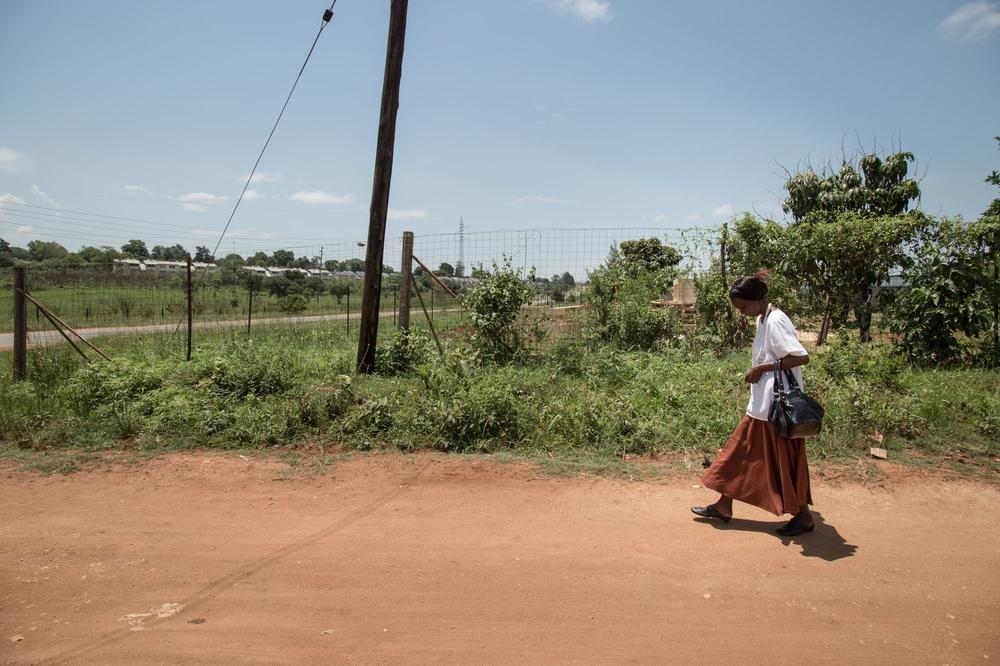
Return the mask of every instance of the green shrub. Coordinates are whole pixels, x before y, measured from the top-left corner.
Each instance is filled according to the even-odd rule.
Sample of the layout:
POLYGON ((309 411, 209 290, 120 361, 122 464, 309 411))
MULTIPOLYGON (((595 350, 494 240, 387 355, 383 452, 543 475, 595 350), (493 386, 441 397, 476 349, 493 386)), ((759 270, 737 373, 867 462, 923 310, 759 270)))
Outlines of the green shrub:
POLYGON ((211 372, 210 379, 219 392, 237 398, 249 395, 261 396, 282 393, 296 384, 296 369, 289 350, 262 345, 252 340, 240 342, 233 342, 227 345, 215 359, 211 372))
POLYGON ((493 271, 479 271, 479 281, 464 295, 463 304, 470 314, 475 333, 472 339, 473 346, 484 358, 501 363, 506 363, 513 359, 521 348, 523 340, 523 333, 517 324, 521 308, 530 302, 533 294, 530 284, 534 282, 533 269, 525 280, 512 268, 510 259, 505 257, 502 266, 493 262, 493 271))
POLYGON ((162 364, 123 359, 110 362, 96 362, 81 368, 68 379, 62 388, 61 394, 80 415, 86 415, 102 404, 129 404, 147 392, 160 388, 166 379, 167 368, 162 364))
POLYGON ((901 335, 901 345, 912 362, 922 365, 942 365, 960 360, 961 350, 958 334, 974 337, 989 328, 991 296, 1000 288, 989 273, 991 257, 987 257, 984 247, 964 224, 945 219, 938 222, 917 252, 916 258, 903 274, 904 287, 886 310, 892 331, 901 335))
POLYGON ((377 373, 386 376, 392 376, 409 374, 419 365, 426 363, 431 357, 430 338, 419 332, 408 329, 398 331, 388 344, 377 348, 375 367, 377 373))
POLYGON ((473 450, 491 450, 514 447, 524 438, 529 429, 527 415, 531 398, 512 381, 513 375, 506 373, 504 379, 487 375, 480 376, 466 387, 449 395, 442 395, 435 406, 435 417, 439 425, 445 449, 462 451, 473 450))
POLYGON ((278 299, 279 311, 291 314, 305 311, 308 306, 308 299, 304 295, 296 293, 283 296, 278 299))
POLYGON ((680 257, 675 249, 662 245, 657 238, 623 242, 621 253, 613 248, 604 264, 588 273, 587 296, 593 307, 589 310, 590 330, 600 339, 626 349, 650 350, 660 340, 672 338, 680 333, 680 319, 673 311, 652 306, 651 301, 661 299, 668 292, 677 273, 674 267, 680 257))
POLYGON ((906 368, 905 360, 891 345, 874 343, 863 344, 846 331, 843 331, 818 353, 814 355, 819 368, 834 380, 841 382, 849 378, 855 378, 877 389, 890 390, 899 388, 901 375, 906 368))

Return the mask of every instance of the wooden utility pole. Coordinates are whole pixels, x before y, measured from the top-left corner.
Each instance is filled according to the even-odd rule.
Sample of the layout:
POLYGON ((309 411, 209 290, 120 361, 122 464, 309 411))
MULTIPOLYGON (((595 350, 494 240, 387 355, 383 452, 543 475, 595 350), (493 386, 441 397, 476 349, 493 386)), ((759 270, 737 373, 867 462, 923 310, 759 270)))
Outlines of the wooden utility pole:
POLYGON ((25 292, 25 267, 14 267, 13 272, 13 301, 14 305, 13 320, 13 383, 26 379, 27 339, 27 314, 25 292))
POLYGON ((402 68, 408 0, 391 0, 390 18, 373 184, 365 267, 365 272, 357 360, 357 372, 370 374, 374 369, 379 316, 384 244, 394 147, 394 142, 402 68))

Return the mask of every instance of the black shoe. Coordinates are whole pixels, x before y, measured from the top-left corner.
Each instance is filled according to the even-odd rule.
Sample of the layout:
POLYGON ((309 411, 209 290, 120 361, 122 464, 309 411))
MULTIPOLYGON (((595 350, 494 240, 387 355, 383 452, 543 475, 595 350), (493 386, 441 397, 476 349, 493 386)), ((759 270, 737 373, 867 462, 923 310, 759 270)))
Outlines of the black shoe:
POLYGON ((704 507, 691 507, 692 513, 701 517, 708 518, 716 518, 721 519, 724 523, 728 523, 731 519, 731 516, 726 516, 722 514, 716 509, 714 505, 709 505, 704 507))
POLYGON ((805 525, 798 521, 797 517, 793 517, 787 524, 776 529, 776 533, 781 536, 788 537, 792 537, 800 535, 807 532, 812 532, 815 527, 814 523, 807 525, 805 525))

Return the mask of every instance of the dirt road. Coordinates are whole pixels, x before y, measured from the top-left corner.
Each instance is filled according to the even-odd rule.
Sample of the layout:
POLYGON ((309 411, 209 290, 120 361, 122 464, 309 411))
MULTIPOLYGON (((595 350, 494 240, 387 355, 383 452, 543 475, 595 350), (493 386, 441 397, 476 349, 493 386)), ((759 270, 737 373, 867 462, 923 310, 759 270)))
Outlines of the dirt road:
POLYGON ((772 534, 777 518, 744 506, 729 526, 701 523, 688 513, 688 506, 711 498, 694 476, 643 482, 541 476, 531 466, 428 454, 363 456, 337 463, 324 477, 287 477, 280 462, 191 452, 101 471, 46 477, 0 469, 0 662, 17 664, 446 663, 661 663, 984 664, 1000 662, 1000 529, 995 518, 1000 491, 977 483, 890 477, 883 488, 816 481, 814 493, 821 522, 815 533, 788 540, 772 534))

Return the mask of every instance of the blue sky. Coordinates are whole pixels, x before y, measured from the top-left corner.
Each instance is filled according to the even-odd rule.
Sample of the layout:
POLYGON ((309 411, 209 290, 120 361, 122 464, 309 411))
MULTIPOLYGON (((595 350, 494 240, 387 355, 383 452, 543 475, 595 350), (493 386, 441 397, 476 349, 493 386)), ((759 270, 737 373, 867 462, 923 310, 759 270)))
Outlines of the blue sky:
MULTIPOLYGON (((673 2, 646 0, 410 0, 387 237, 456 231, 460 215, 470 231, 531 228, 684 227, 718 224, 742 209, 779 216, 783 170, 809 161, 818 166, 858 147, 904 148, 917 154, 926 212, 975 218, 997 194, 982 178, 1000 165, 995 135, 1000 134, 1000 5, 985 1, 673 2)), ((320 23, 324 1, 175 2, 5 0, 0 6, 0 189, 0 237, 19 245, 34 237, 61 241, 65 246, 120 244, 128 238, 213 246, 320 23), (154 221, 157 225, 86 223, 64 214, 24 215, 18 203, 154 221)), ((366 238, 389 0, 340 0, 269 150, 221 250, 240 252, 366 238)))

